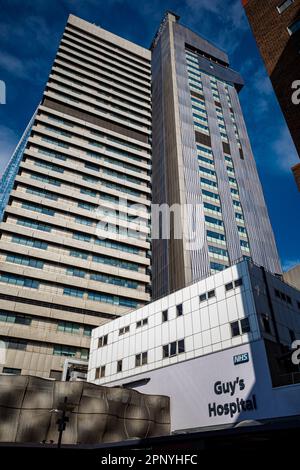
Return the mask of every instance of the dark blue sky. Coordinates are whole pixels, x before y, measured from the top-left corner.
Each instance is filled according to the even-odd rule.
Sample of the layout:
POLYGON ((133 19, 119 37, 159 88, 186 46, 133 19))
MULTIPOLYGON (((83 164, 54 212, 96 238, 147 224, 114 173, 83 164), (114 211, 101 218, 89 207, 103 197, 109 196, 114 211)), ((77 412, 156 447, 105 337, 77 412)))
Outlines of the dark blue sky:
POLYGON ((299 244, 300 222, 299 212, 300 194, 297 190, 290 169, 291 165, 297 162, 297 155, 278 105, 241 5, 239 0, 48 0, 0 0, 0 79, 6 81, 7 93, 7 105, 0 105, 0 175, 11 153, 40 99, 50 69, 69 13, 72 13, 145 47, 149 46, 165 10, 169 9, 180 15, 182 23, 222 48, 229 54, 232 67, 236 69, 244 76, 246 84, 240 95, 240 99, 264 191, 280 254, 284 268, 288 268, 300 262, 299 244))

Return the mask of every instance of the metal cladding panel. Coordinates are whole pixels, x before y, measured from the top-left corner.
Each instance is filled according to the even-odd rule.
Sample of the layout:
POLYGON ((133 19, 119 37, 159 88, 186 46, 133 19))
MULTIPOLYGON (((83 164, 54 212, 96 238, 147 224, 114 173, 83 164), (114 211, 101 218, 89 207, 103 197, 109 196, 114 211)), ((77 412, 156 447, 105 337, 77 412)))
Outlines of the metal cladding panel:
POLYGON ((235 217, 235 213, 230 190, 230 185, 226 168, 226 163, 224 157, 223 147, 217 117, 216 110, 209 77, 202 73, 203 92, 205 99, 208 118, 208 124, 211 136, 211 145, 214 157, 216 174, 217 174, 218 189, 221 205, 226 238, 227 247, 231 264, 232 263, 241 258, 242 254, 240 246, 240 242, 235 217))
POLYGON ((174 23, 176 34, 179 34, 184 42, 191 46, 220 61, 226 64, 229 64, 229 59, 227 54, 223 51, 208 41, 184 26, 178 23, 174 23))
POLYGON ((189 236, 195 236, 196 248, 183 240, 153 241, 153 288, 154 298, 186 285, 190 282, 206 277, 210 274, 210 258, 205 233, 206 229, 196 145, 196 139, 185 52, 186 46, 198 52, 198 64, 202 72, 203 90, 207 111, 211 145, 214 156, 222 214, 230 263, 234 263, 241 258, 243 253, 241 246, 224 153, 210 81, 208 75, 212 75, 235 86, 229 88, 237 125, 245 159, 241 159, 228 104, 224 84, 219 83, 218 87, 224 112, 224 120, 229 133, 229 146, 234 164, 251 252, 254 261, 274 272, 281 272, 280 263, 257 172, 236 91, 244 84, 241 76, 227 66, 228 62, 227 55, 188 29, 178 24, 173 17, 164 23, 152 52, 153 86, 153 203, 166 203, 170 206, 175 203, 193 205, 201 209, 196 218, 190 215, 181 217, 189 236), (213 58, 222 61, 224 65, 215 63, 213 58))
MULTIPOLYGON (((179 125, 174 56, 173 31, 168 21, 153 51, 153 99, 153 121, 154 125, 153 136, 153 175, 152 179, 154 190, 153 204, 167 204, 170 209, 176 203, 182 209, 185 202, 185 192, 183 186, 181 145, 179 129, 179 125)), ((182 287, 191 281, 188 255, 184 249, 182 239, 174 239, 172 232, 172 224, 171 222, 170 240, 154 241, 153 246, 153 297, 156 298, 182 287)))
MULTIPOLYGON (((165 127, 164 116, 163 89, 162 85, 163 79, 162 50, 162 42, 160 39, 152 55, 152 109, 153 117, 152 126, 153 130, 152 153, 152 204, 161 204, 167 201, 166 167, 165 150, 165 127)), ((168 249, 169 240, 157 239, 152 239, 152 250, 154 254, 152 261, 153 282, 152 287, 154 298, 168 292, 169 288, 169 272, 168 268, 169 260, 169 247, 168 249)), ((152 223, 153 225, 158 222, 153 218, 152 223)), ((152 231, 156 231, 157 227, 153 226, 152 231)))
POLYGON ((193 122, 191 98, 189 88, 185 52, 185 30, 181 28, 177 28, 178 24, 173 24, 174 30, 174 35, 176 66, 176 73, 178 97, 182 149, 183 171, 185 186, 186 200, 186 204, 193 206, 197 209, 188 220, 187 228, 190 239, 193 239, 193 245, 190 243, 189 250, 193 282, 209 275, 210 273, 208 249, 205 233, 204 210, 201 190, 195 136, 195 131, 193 122))
POLYGON ((281 273, 282 271, 275 240, 266 205, 254 158, 252 152, 238 96, 235 90, 229 87, 229 92, 244 156, 244 160, 242 160, 236 155, 234 158, 236 178, 239 186, 240 198, 244 214, 245 222, 249 240, 252 258, 254 262, 265 267, 268 270, 274 273, 281 273))
POLYGON ((237 89, 242 89, 244 82, 240 74, 229 68, 215 63, 206 59, 206 58, 199 56, 198 59, 200 69, 209 74, 213 74, 215 77, 225 81, 233 83, 237 89))
POLYGON ((62 382, 49 380, 31 376, 8 376, 0 376, 0 442, 29 443, 39 443, 43 441, 56 443, 58 438, 58 430, 57 419, 62 415, 53 410, 61 410, 66 396, 67 398, 67 410, 66 415, 69 419, 62 440, 62 444, 96 444, 104 442, 116 442, 131 438, 142 438, 170 434, 170 401, 168 397, 160 395, 145 395, 134 390, 118 387, 104 387, 85 382, 62 382))
POLYGON ((229 61, 227 54, 216 47, 189 29, 175 22, 174 27, 175 33, 180 37, 184 47, 186 44, 196 49, 199 53, 203 52, 209 56, 227 64, 226 66, 219 64, 214 61, 213 62, 204 57, 198 56, 199 65, 202 70, 208 73, 213 73, 216 77, 234 84, 239 88, 243 87, 244 82, 240 74, 228 67, 229 61))

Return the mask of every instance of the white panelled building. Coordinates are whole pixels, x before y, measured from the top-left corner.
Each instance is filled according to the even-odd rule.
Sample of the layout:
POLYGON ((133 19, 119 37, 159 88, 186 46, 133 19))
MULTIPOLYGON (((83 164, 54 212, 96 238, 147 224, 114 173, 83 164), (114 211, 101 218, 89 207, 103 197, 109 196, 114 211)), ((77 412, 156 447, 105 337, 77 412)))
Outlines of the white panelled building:
POLYGON ((258 419, 296 414, 300 412, 299 367, 292 362, 292 345, 300 336, 300 292, 251 262, 244 260, 236 265, 158 300, 95 329, 92 336, 88 376, 88 381, 103 385, 120 385, 136 389, 144 393, 164 394, 171 397, 171 423, 173 431, 235 422, 251 419, 258 419))

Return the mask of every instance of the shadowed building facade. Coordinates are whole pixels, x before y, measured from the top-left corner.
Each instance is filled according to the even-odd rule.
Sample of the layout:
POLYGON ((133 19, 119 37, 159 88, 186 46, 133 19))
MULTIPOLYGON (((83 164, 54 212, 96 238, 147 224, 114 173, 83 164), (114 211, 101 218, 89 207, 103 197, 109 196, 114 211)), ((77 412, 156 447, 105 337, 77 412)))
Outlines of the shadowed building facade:
MULTIPOLYGON (((300 0, 269 0, 265 1, 257 0, 242 0, 244 8, 264 62, 282 111, 299 155, 300 156, 300 79, 299 54, 300 26, 300 0)), ((296 181, 297 185, 300 191, 300 162, 292 168, 296 181)), ((284 154, 281 158, 285 158, 284 154)))
POLYGON ((273 273, 281 273, 281 268, 271 226, 239 101, 238 94, 244 84, 241 76, 229 67, 228 55, 179 23, 179 19, 175 14, 168 12, 163 20, 152 44, 153 160, 153 203, 197 207, 197 211, 193 213, 181 212, 181 220, 187 236, 181 239, 175 239, 171 226, 170 239, 153 239, 153 298, 159 297, 219 271, 243 258, 250 258, 273 273))

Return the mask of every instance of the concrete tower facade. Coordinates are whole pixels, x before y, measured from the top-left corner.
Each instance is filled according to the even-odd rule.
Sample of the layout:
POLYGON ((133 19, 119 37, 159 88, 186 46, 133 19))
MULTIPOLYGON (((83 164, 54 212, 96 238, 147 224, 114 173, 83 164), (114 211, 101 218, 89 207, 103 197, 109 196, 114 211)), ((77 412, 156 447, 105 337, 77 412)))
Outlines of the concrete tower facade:
POLYGON ((2 217, 0 247, 0 339, 6 344, 6 360, 0 367, 0 372, 40 375, 45 377, 60 378, 65 359, 87 360, 91 329, 148 302, 150 298, 150 279, 148 268, 150 263, 149 224, 151 152, 150 140, 151 130, 151 52, 89 23, 71 15, 68 20, 41 102, 33 119, 23 136, 6 170, 0 192, 2 217), (103 236, 99 236, 99 223, 104 218, 100 231, 103 236), (142 207, 137 211, 136 204, 142 207))

